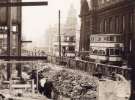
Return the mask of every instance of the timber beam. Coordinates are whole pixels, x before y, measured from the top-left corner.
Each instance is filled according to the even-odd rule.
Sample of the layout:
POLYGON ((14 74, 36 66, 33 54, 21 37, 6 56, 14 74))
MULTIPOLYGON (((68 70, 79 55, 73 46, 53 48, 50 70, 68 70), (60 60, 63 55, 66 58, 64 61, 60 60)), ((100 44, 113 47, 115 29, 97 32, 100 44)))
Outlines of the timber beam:
POLYGON ((13 2, 9 3, 11 2, 7 3, 0 3, 0 7, 11 7, 24 6, 39 6, 48 5, 48 2, 47 1, 43 1, 41 2, 13 2))

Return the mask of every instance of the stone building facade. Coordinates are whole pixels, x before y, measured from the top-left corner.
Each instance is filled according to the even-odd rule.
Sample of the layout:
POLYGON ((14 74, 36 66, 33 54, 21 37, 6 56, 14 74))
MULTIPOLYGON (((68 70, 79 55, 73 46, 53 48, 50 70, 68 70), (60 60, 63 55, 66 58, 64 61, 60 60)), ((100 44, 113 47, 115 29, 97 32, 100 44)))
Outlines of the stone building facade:
POLYGON ((80 43, 80 51, 89 51, 89 46, 90 40, 89 38, 91 34, 121 34, 123 35, 124 49, 123 55, 124 59, 126 59, 130 58, 129 56, 132 52, 132 56, 134 54, 135 44, 134 45, 135 37, 135 1, 133 0, 81 0, 81 9, 80 16, 81 20, 80 43))

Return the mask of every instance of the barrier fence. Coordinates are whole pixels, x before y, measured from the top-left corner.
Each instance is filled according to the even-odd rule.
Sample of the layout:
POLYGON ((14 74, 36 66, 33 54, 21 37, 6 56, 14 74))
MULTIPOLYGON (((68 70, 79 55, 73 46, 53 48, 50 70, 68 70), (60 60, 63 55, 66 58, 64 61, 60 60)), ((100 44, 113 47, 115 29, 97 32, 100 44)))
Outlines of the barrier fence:
POLYGON ((111 77, 112 73, 116 73, 122 75, 127 79, 130 79, 131 69, 132 68, 126 68, 118 66, 104 64, 92 62, 82 60, 78 60, 70 58, 64 57, 48 56, 48 62, 50 62, 56 64, 64 65, 68 68, 72 69, 79 70, 87 72, 92 75, 100 73, 104 76, 111 77))

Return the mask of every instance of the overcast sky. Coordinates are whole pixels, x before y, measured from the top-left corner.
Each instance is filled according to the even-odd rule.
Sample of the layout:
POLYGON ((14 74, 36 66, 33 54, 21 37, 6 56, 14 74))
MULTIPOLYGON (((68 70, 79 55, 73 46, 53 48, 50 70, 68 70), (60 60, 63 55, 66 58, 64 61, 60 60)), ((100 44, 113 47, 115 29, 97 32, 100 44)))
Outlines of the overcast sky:
MULTIPOLYGON (((50 24, 51 25, 58 23, 58 11, 60 8, 61 12, 61 18, 62 16, 61 21, 65 22, 63 21, 66 19, 69 8, 71 4, 73 4, 75 9, 77 9, 77 13, 79 16, 80 11, 80 0, 48 0, 48 4, 48 6, 32 7, 23 7, 23 15, 22 19, 23 25, 22 31, 23 35, 26 40, 32 40, 34 45, 37 46, 44 46, 45 39, 44 41, 46 34, 46 30, 50 24)), ((47 0, 22 0, 25 1, 47 1, 47 0)), ((79 17, 78 16, 78 19, 79 21, 79 17)))

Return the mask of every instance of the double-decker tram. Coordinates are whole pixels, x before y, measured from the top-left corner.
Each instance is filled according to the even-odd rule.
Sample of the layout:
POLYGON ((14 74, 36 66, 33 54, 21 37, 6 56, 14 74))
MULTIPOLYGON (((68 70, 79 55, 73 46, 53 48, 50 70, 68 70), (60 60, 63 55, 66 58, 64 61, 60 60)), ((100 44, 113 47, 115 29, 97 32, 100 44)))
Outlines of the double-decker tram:
POLYGON ((103 63, 107 63, 117 65, 117 64, 121 64, 122 62, 122 54, 124 46, 122 38, 122 35, 120 34, 94 34, 90 36, 90 59, 92 59, 98 62, 103 63))

